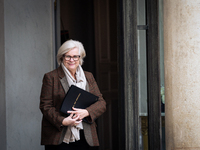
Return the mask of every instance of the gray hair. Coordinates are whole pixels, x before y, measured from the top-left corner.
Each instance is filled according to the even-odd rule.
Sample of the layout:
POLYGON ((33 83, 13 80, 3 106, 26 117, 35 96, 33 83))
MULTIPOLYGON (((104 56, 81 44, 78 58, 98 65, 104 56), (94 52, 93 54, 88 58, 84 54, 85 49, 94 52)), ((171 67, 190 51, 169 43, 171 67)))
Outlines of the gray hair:
POLYGON ((79 52, 80 58, 79 64, 82 65, 83 63, 83 59, 86 55, 85 50, 82 43, 78 41, 73 40, 69 40, 64 43, 62 45, 59 49, 57 55, 57 63, 60 65, 62 63, 63 59, 63 55, 71 50, 75 48, 78 48, 79 52))

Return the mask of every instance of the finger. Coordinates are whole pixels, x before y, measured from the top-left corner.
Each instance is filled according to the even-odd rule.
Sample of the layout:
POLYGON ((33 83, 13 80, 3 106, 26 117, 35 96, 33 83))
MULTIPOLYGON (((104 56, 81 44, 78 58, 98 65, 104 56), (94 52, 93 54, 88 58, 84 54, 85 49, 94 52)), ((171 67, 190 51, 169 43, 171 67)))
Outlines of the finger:
POLYGON ((80 110, 82 109, 72 107, 73 110, 76 111, 80 110))
POLYGON ((73 114, 71 112, 70 116, 72 119, 73 114))
POLYGON ((67 111, 67 113, 73 114, 77 113, 74 111, 67 111))
POLYGON ((72 119, 76 121, 80 119, 79 116, 79 115, 76 116, 72 119))
POLYGON ((82 120, 78 120, 80 121, 76 121, 75 124, 78 124, 82 122, 82 120))
POLYGON ((72 106, 72 110, 75 110, 76 112, 77 109, 73 107, 72 106))
POLYGON ((77 117, 77 114, 73 114, 72 119, 73 117, 73 119, 77 117))

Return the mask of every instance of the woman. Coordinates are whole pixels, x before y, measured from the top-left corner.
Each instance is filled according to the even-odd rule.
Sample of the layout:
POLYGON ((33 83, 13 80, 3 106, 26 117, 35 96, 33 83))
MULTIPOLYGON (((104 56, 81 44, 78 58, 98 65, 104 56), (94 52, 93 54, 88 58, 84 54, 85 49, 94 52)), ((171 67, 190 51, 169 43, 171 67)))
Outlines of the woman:
POLYGON ((58 49, 57 60, 59 66, 58 68, 44 75, 43 82, 40 99, 40 109, 43 115, 42 122, 42 132, 41 145, 45 145, 45 150, 64 150, 89 149, 90 146, 99 146, 99 143, 96 131, 96 125, 95 120, 106 111, 106 103, 101 94, 98 87, 96 82, 92 74, 83 70, 81 66, 83 63, 83 59, 86 55, 83 46, 80 42, 72 40, 68 40, 58 49), (59 111, 63 100, 68 90, 71 85, 75 85, 99 97, 98 101, 85 109, 73 108, 73 111, 67 111, 71 114, 67 118, 65 114, 64 114, 59 111), (86 118, 89 123, 82 122, 82 118, 86 118))

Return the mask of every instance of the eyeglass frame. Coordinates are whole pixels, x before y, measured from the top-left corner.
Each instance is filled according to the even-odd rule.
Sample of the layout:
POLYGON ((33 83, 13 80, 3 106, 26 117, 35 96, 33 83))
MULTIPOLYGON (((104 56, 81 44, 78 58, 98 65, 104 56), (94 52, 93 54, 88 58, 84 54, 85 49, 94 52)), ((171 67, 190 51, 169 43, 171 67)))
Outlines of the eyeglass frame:
POLYGON ((64 59, 67 61, 71 60, 72 59, 75 61, 79 61, 78 60, 80 59, 80 55, 74 55, 74 56, 67 55, 63 55, 64 59), (76 57, 77 56, 77 59, 77 60, 76 59, 76 58, 73 57, 76 57), (68 56, 69 59, 67 59, 68 56))

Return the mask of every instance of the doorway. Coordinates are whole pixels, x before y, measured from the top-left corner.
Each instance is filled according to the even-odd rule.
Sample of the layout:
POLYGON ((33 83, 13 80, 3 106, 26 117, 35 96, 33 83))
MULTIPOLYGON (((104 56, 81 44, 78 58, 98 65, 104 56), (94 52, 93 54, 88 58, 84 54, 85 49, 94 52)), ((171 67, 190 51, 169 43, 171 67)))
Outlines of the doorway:
POLYGON ((59 24, 58 30, 60 30, 60 38, 61 44, 65 41, 69 39, 77 40, 83 43, 86 53, 86 57, 84 60, 83 69, 86 71, 92 72, 96 80, 102 94, 107 104, 107 110, 101 117, 97 119, 97 130, 99 138, 100 144, 100 148, 90 148, 97 150, 115 150, 119 149, 119 124, 118 113, 119 115, 118 107, 119 109, 118 100, 119 95, 118 86, 118 62, 117 39, 117 1, 113 0, 85 0, 87 1, 79 0, 57 0, 57 6, 60 17, 57 13, 59 24))
POLYGON ((97 120, 97 126, 100 143, 100 147, 92 149, 99 150, 119 150, 123 149, 132 150, 145 149, 144 144, 146 143, 146 149, 161 149, 161 116, 160 73, 159 63, 160 59, 159 53, 158 16, 158 1, 150 0, 88 0, 84 1, 80 0, 57 0, 57 7, 59 8, 58 27, 59 35, 62 35, 61 40, 72 39, 77 40, 82 42, 85 48, 87 55, 83 66, 84 70, 92 72, 107 103, 107 110, 105 114, 97 120), (140 122, 141 116, 140 110, 144 110, 148 114, 148 118, 144 116, 145 123, 149 125, 144 127, 148 130, 148 136, 143 138, 143 144, 141 141, 141 126, 140 122), (146 16, 145 22, 141 23, 138 16, 142 7, 146 16), (142 63, 138 61, 142 54, 146 54, 143 56, 146 60, 146 68, 141 67, 142 63), (140 73, 145 71, 141 69, 145 69, 146 81, 139 77, 140 73), (140 87, 145 87, 146 94, 144 96, 141 91, 140 87), (140 51, 138 47, 144 48, 145 52, 140 51), (141 105, 141 99, 146 103, 141 105), (145 85, 140 84, 145 81, 145 85), (141 44, 142 41, 147 45, 141 44), (146 108, 140 109, 145 105, 146 108))

